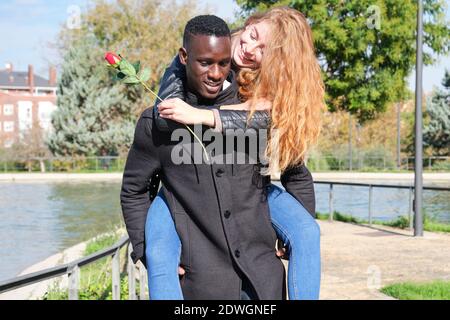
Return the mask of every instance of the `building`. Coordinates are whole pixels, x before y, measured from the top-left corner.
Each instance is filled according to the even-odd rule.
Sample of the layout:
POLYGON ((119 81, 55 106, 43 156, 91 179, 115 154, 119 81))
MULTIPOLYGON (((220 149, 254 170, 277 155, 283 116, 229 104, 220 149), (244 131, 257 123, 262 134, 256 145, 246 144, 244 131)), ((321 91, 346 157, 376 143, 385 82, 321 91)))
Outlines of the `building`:
POLYGON ((12 64, 6 64, 5 69, 0 71, 0 146, 5 147, 9 147, 14 143, 20 139, 24 132, 31 129, 34 125, 39 124, 42 129, 47 133, 51 128, 51 114, 56 108, 56 70, 53 66, 49 68, 49 80, 34 74, 33 65, 28 65, 28 72, 14 71, 12 64))

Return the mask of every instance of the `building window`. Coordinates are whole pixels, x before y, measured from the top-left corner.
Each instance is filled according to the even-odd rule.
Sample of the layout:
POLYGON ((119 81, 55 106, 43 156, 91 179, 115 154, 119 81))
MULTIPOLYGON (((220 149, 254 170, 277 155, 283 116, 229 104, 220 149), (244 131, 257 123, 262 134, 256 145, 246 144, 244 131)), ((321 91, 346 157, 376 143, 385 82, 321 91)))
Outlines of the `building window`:
POLYGON ((14 113, 14 105, 10 104, 5 104, 3 107, 3 112, 4 116, 6 116, 13 115, 14 113))
POLYGON ((14 122, 12 121, 5 121, 4 124, 4 132, 13 132, 14 130, 14 122))

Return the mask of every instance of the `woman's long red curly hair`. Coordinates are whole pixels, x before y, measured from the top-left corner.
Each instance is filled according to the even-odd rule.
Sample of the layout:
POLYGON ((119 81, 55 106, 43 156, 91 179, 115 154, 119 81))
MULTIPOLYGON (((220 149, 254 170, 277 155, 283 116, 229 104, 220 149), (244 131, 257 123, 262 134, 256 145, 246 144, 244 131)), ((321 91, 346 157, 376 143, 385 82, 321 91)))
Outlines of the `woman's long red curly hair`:
MULTIPOLYGON (((266 174, 285 170, 290 167, 303 163, 307 151, 317 140, 321 125, 321 113, 325 109, 324 94, 324 86, 319 65, 315 53, 311 29, 304 15, 297 10, 287 7, 276 7, 264 13, 256 14, 247 19, 245 26, 265 21, 270 24, 271 30, 260 68, 254 70, 248 69, 243 69, 239 72, 238 79, 240 87, 240 94, 244 100, 256 101, 261 98, 272 101, 270 133, 265 152, 266 160, 269 165, 266 174)), ((249 120, 255 111, 255 106, 252 104, 249 120)))

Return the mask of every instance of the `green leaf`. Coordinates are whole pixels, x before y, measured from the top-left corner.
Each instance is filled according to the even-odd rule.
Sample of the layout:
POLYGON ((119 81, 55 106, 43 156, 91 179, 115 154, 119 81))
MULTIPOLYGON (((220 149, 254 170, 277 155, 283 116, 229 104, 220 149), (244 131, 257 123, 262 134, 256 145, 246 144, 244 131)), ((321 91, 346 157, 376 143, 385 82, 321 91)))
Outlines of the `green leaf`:
POLYGON ((138 62, 132 64, 136 72, 136 74, 139 73, 140 69, 140 61, 136 61, 138 62))
POLYGON ((129 84, 136 84, 140 82, 135 76, 128 76, 130 77, 126 77, 123 81, 124 83, 129 84))
POLYGON ((120 64, 120 71, 127 76, 134 76, 136 75, 136 71, 133 65, 126 60, 122 60, 120 64))
POLYGON ((144 82, 147 82, 150 78, 151 72, 149 68, 144 68, 146 69, 143 69, 140 75, 140 79, 144 82))
POLYGON ((115 80, 123 80, 126 76, 124 73, 120 72, 118 72, 115 77, 115 80))

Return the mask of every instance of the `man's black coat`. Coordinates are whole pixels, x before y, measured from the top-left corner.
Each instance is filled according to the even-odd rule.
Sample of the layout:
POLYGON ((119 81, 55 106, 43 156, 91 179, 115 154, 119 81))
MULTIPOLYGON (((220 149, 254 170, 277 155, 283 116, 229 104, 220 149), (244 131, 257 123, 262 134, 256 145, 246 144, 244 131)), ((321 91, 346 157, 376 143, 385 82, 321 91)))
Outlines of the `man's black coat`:
MULTIPOLYGON (((147 193, 148 181, 158 171, 163 182, 166 197, 183 247, 181 259, 181 264, 186 268, 186 273, 181 282, 184 299, 239 299, 241 291, 241 278, 246 276, 254 288, 259 299, 283 299, 285 292, 284 269, 281 262, 275 253, 275 244, 276 236, 271 224, 263 179, 257 171, 258 166, 251 164, 174 164, 171 157, 173 149, 177 147, 178 141, 171 141, 171 132, 161 132, 155 126, 152 109, 146 109, 137 123, 133 144, 129 152, 122 183, 121 202, 125 222, 133 247, 132 257, 135 262, 144 256, 145 249, 144 236, 146 215, 151 202, 147 193)), ((227 89, 222 91, 212 105, 205 106, 211 108, 239 102, 237 95, 237 85, 233 78, 232 83, 227 89)), ((203 102, 197 100, 195 96, 187 94, 187 102, 194 106, 202 106, 203 102)), ((196 142, 191 135, 192 142, 182 143, 183 150, 192 151, 196 142)), ((215 157, 223 156, 217 153, 215 157)))

